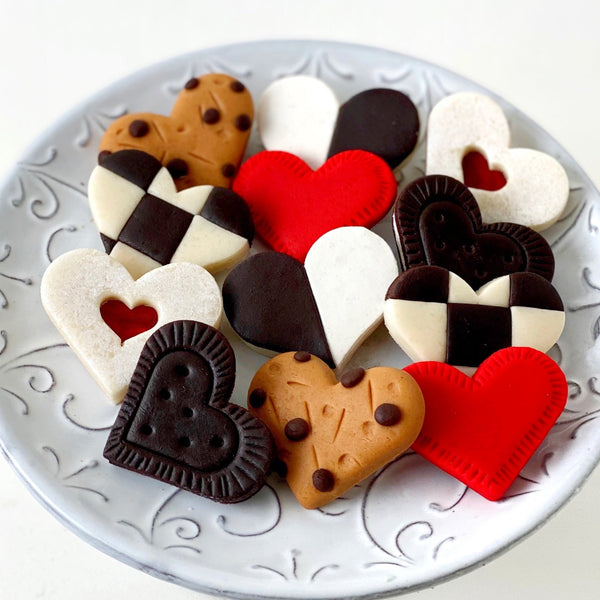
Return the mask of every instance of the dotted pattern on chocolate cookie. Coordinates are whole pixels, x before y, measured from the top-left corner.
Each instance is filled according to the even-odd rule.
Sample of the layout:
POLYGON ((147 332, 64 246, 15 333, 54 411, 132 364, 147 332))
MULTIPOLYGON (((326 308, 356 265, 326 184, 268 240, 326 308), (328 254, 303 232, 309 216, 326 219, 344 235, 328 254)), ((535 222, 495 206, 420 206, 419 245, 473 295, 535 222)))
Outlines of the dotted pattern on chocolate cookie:
POLYGON ((239 502, 253 495, 263 484, 270 469, 274 454, 273 439, 264 424, 241 407, 229 402, 235 379, 235 357, 227 339, 217 330, 207 325, 191 321, 177 321, 163 326, 149 338, 143 350, 124 401, 104 449, 104 456, 112 463, 223 503, 239 502))
POLYGON ((474 289, 500 276, 518 272, 535 272, 551 282, 554 272, 554 258, 551 248, 544 238, 530 228, 511 223, 484 224, 476 201, 469 189, 458 180, 442 175, 431 175, 419 179, 408 185, 400 194, 394 208, 393 219, 397 243, 403 270, 422 265, 437 265, 456 273, 474 289))

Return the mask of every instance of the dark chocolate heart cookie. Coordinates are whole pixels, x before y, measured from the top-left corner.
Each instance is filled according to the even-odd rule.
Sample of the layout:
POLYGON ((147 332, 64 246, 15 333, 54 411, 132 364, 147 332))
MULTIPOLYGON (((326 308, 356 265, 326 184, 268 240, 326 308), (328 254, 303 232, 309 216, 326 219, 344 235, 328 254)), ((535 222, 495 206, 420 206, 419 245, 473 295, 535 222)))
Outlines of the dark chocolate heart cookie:
POLYGON ((419 179, 408 185, 401 193, 394 207, 393 222, 401 263, 404 270, 415 266, 432 265, 444 267, 460 276, 475 290, 495 278, 517 272, 530 272, 538 274, 551 282, 554 271, 554 258, 551 248, 544 238, 530 228, 512 223, 483 224, 476 200, 466 186, 456 179, 442 175, 431 175, 419 179))
POLYGON ((384 159, 393 170, 412 153, 418 140, 420 124, 417 109, 409 97, 399 91, 387 88, 375 88, 358 93, 340 106, 329 149, 329 157, 346 150, 357 149, 368 151, 384 159))
POLYGON ((253 346, 275 353, 296 350, 306 351, 318 357, 331 367, 335 367, 316 303, 304 265, 294 258, 283 253, 271 251, 253 255, 241 263, 229 273, 223 285, 224 310, 231 325, 241 338, 253 346))
POLYGON ((261 488, 270 469, 274 453, 273 439, 265 425, 243 408, 229 402, 235 380, 235 356, 227 340, 219 331, 208 325, 193 321, 175 321, 160 328, 148 340, 142 352, 126 396, 104 449, 104 456, 113 464, 143 474, 222 503, 234 503, 248 498, 261 488))

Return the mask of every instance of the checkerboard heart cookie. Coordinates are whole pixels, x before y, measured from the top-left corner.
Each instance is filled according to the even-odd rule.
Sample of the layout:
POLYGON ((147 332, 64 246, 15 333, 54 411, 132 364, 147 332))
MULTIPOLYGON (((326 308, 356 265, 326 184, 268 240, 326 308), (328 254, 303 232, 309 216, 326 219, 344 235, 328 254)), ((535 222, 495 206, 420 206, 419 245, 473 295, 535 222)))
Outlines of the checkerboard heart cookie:
POLYGON ((250 411, 265 422, 274 435, 279 460, 286 466, 282 470, 293 493, 304 508, 317 508, 336 498, 406 450, 415 440, 422 426, 424 415, 423 397, 415 380, 404 371, 387 367, 377 367, 366 370, 359 368, 349 371, 338 380, 328 366, 319 359, 304 352, 278 355, 263 365, 255 375, 249 387, 248 406, 250 411))
POLYGON ((303 160, 313 169, 320 167, 328 157, 346 150, 359 149, 371 152, 383 158, 393 170, 412 153, 417 142, 420 126, 418 112, 409 97, 399 91, 387 88, 376 88, 360 92, 341 105, 331 88, 319 78, 305 75, 298 75, 279 79, 269 85, 259 99, 257 111, 257 123, 263 145, 268 150, 278 150, 292 153, 303 160))
POLYGON ((434 360, 462 367, 476 367, 495 351, 510 346, 527 346, 545 352, 557 341, 564 327, 565 315, 562 300, 554 288, 544 277, 531 273, 514 273, 490 281, 476 292, 460 277, 444 268, 432 266, 414 267, 401 274, 392 284, 387 292, 384 310, 385 323, 392 337, 413 361, 434 360))
POLYGON ((178 192, 171 174, 152 155, 136 150, 123 150, 111 154, 93 170, 89 181, 88 192, 91 211, 106 251, 124 265, 135 278, 153 269, 169 263, 188 262, 200 265, 213 272, 228 268, 243 258, 248 252, 254 236, 254 226, 248 207, 242 198, 230 189, 206 185, 193 187, 178 192))
POLYGON ((222 317, 222 301, 219 288, 213 277, 202 267, 188 263, 171 264, 151 271, 136 281, 118 261, 106 254, 94 249, 77 249, 62 255, 52 262, 44 274, 41 284, 41 298, 43 306, 50 319, 110 400, 117 403, 122 400, 145 342, 155 329, 172 320, 191 319, 217 327, 222 317))
POLYGON ((273 438, 265 425, 243 408, 229 402, 235 382, 235 356, 225 336, 207 324, 184 320, 166 324, 156 331, 146 342, 134 372, 125 398, 104 449, 104 455, 111 463, 222 503, 240 502, 251 496, 261 488, 270 470, 274 452, 273 438))
POLYGON ((412 182, 401 191, 394 207, 393 225, 403 270, 417 266, 432 265, 444 267, 460 276, 474 289, 498 277, 518 272, 534 272, 551 281, 554 273, 554 257, 550 246, 541 235, 527 227, 513 223, 498 223, 484 224, 476 201, 469 189, 459 181, 446 175, 429 175, 412 182))
POLYGON ((449 365, 438 362, 417 362, 404 368, 419 384, 425 400, 425 418, 421 432, 412 447, 415 451, 489 500, 498 500, 502 497, 549 432, 566 405, 568 390, 566 379, 559 366, 546 355, 532 348, 512 347, 498 351, 486 359, 471 378, 449 365))
POLYGON ((170 171, 179 190, 203 184, 229 187, 244 154, 250 133, 254 114, 252 98, 247 88, 239 81, 223 73, 212 73, 190 79, 181 91, 169 117, 150 113, 129 114, 119 118, 109 126, 101 140, 99 158, 100 164, 109 153, 125 149, 138 149, 153 155, 170 171))
POLYGON ((223 284, 224 309, 232 327, 248 344, 269 354, 294 350, 304 350, 316 355, 332 367, 342 367, 362 342, 382 322, 384 295, 399 271, 391 249, 385 241, 370 230, 360 227, 343 227, 331 231, 321 237, 311 248, 304 264, 285 254, 271 251, 254 254, 236 266, 228 275, 223 284))
POLYGON ((250 209, 257 232, 274 250, 288 254, 303 262, 309 249, 317 239, 330 230, 345 226, 361 226, 370 228, 383 218, 391 207, 396 195, 397 185, 392 171, 382 159, 368 152, 360 150, 351 150, 334 155, 315 172, 299 158, 287 152, 263 151, 251 157, 242 164, 232 189, 243 197, 250 209))
POLYGON ((521 224, 540 231, 552 225, 563 213, 569 194, 569 183, 565 171, 557 160, 545 153, 531 149, 510 147, 510 132, 507 120, 500 106, 487 96, 472 92, 463 92, 448 96, 439 102, 432 110, 429 118, 426 169, 428 174, 445 174, 464 182, 471 190, 479 205, 485 223, 507 221, 521 224))

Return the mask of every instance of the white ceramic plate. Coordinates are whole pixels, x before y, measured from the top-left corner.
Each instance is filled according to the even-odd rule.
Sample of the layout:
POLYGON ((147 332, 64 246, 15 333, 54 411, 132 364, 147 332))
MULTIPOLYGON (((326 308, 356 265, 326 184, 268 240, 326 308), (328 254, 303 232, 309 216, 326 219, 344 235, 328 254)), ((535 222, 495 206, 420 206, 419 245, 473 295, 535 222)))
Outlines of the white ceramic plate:
MULTIPOLYGON (((39 301, 39 279, 52 258, 74 247, 101 247, 86 201, 86 182, 95 163, 100 137, 111 120, 127 111, 168 113, 178 91, 191 76, 210 71, 225 71, 241 79, 257 98, 269 81, 287 74, 306 73, 324 78, 343 100, 368 87, 389 86, 409 94, 418 106, 423 124, 432 106, 446 94, 466 89, 484 91, 479 86, 434 65, 382 50, 335 43, 303 42, 259 42, 205 50, 160 64, 116 83, 74 110, 37 140, 8 176, 0 194, 0 438, 3 451, 34 494, 58 518, 99 549, 154 575, 203 591, 242 597, 281 598, 373 597, 416 589, 472 568, 508 548, 545 521, 582 484, 600 457, 600 386, 597 382, 600 347, 600 198, 587 176, 558 144, 518 110, 496 97, 509 117, 515 145, 538 148, 558 158, 570 175, 571 193, 565 217, 545 234, 556 254, 555 284, 567 307, 567 326, 552 356, 561 364, 569 380, 570 396, 565 412, 502 502, 489 503, 414 454, 405 455, 323 510, 304 511, 276 475, 256 497, 238 505, 219 505, 112 466, 102 459, 103 446, 116 412, 46 318, 39 301)), ((367 341, 350 364, 404 366, 409 361, 381 328, 367 341)), ((249 379, 264 359, 244 346, 226 329, 235 347, 239 369, 234 401, 243 404, 249 379)), ((425 126, 419 148, 401 174, 404 182, 423 174, 425 126)), ((375 230, 393 244, 391 221, 378 224, 375 230)), ((249 151, 260 148, 254 137, 249 151)))

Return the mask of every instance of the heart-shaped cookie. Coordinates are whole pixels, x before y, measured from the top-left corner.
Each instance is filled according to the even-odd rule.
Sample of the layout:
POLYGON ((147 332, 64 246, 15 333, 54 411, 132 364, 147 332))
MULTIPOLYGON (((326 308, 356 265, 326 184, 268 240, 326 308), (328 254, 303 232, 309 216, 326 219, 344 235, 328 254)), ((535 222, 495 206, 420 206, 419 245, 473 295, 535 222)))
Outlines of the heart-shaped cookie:
POLYGON ((320 167, 328 157, 343 151, 361 149, 382 157, 393 170, 410 155, 417 143, 420 124, 417 110, 409 97, 397 90, 386 88, 369 89, 356 94, 340 106, 332 89, 320 78, 304 75, 297 75, 279 79, 268 86, 259 99, 257 113, 257 123, 263 145, 268 150, 286 151, 299 157, 313 169, 320 167))
POLYGON ((202 267, 188 263, 171 264, 154 270, 135 281, 120 263, 106 254, 94 249, 76 249, 60 256, 46 269, 41 284, 42 303, 50 319, 111 401, 117 403, 122 400, 145 342, 155 329, 173 320, 190 319, 218 327, 222 313, 222 302, 219 288, 213 277, 202 267), (153 327, 121 342, 121 338, 102 317, 101 306, 107 301, 117 299, 132 309, 140 304, 152 307, 157 313, 157 322, 153 327))
POLYGON ((557 160, 547 154, 535 150, 522 148, 510 148, 510 132, 507 120, 501 108, 490 97, 474 92, 463 92, 448 96, 435 105, 429 117, 426 174, 444 174, 459 180, 469 186, 479 205, 484 222, 514 222, 540 231, 552 225, 563 213, 569 194, 569 182, 564 169, 557 160), (502 175, 502 179, 491 174, 494 170, 502 175), (499 185, 503 180, 506 185, 499 185))
POLYGON ((206 185, 192 187, 178 192, 171 174, 152 155, 136 150, 124 150, 110 154, 92 172, 88 186, 88 194, 91 211, 106 251, 124 265, 136 279, 150 270, 169 263, 190 262, 201 266, 212 272, 228 268, 240 260, 247 254, 254 235, 254 228, 249 209, 243 199, 230 189, 206 185))
POLYGON ((426 362, 414 363, 405 368, 419 384, 425 398, 425 418, 422 430, 412 448, 424 457, 486 498, 492 500, 500 499, 548 433, 566 405, 568 389, 565 377, 558 365, 546 355, 532 348, 512 347, 497 351, 483 363, 471 378, 449 365, 438 362, 426 362))
POLYGON ((530 228, 513 223, 501 223, 483 224, 476 200, 466 186, 456 179, 443 175, 429 175, 413 182, 402 190, 394 207, 393 224, 403 270, 424 265, 441 266, 457 274, 475 289, 500 276, 518 272, 534 272, 551 281, 554 271, 554 258, 550 246, 542 236, 530 228))
POLYGON ((223 296, 225 312, 234 330, 249 344, 270 353, 292 350, 304 350, 319 357, 332 367, 341 367, 368 335, 378 326, 382 319, 384 298, 387 289, 398 273, 398 268, 392 252, 386 242, 370 230, 360 227, 343 227, 331 231, 319 238, 307 254, 305 264, 283 253, 265 252, 255 254, 236 266, 228 275, 223 285, 223 296))
POLYGON ((203 184, 229 187, 243 156, 249 138, 254 114, 252 96, 240 81, 221 73, 211 73, 188 81, 180 93, 169 116, 146 113, 129 114, 119 118, 109 126, 101 140, 99 162, 112 152, 125 149, 138 149, 153 155, 171 172, 179 190, 203 184))
POLYGON ((389 166, 393 169, 400 165, 413 151, 418 141, 420 125, 417 109, 409 97, 399 91, 387 88, 376 88, 364 91, 354 96, 340 106, 329 150, 329 156, 351 149, 361 149, 371 152, 384 159, 389 166))
POLYGON ((385 216, 395 199, 397 185, 393 173, 383 160, 372 154, 361 150, 352 150, 335 155, 316 171, 311 170, 305 162, 290 153, 274 151, 263 151, 251 157, 242 165, 232 188, 244 198, 250 209, 257 232, 274 250, 288 254, 303 262, 309 249, 318 238, 332 229, 345 226, 362 226, 370 228, 385 216))
POLYGON ((487 283, 476 292, 460 277, 444 268, 432 266, 410 268, 395 280, 387 292, 384 310, 385 323, 392 337, 413 361, 439 361, 462 367, 476 367, 495 351, 510 346, 528 346, 544 352, 554 345, 563 330, 565 319, 563 304, 558 293, 546 279, 533 273, 516 273, 498 278, 487 283))
POLYGON ((306 75, 298 75, 277 79, 268 86, 260 96, 257 106, 256 120, 262 143, 265 149, 289 152, 303 160, 313 169, 317 169, 326 161, 333 131, 339 108, 339 102, 333 90, 321 79, 306 75))
POLYGON ((284 462, 287 482, 299 502, 306 508, 316 508, 329 502, 396 457, 409 447, 420 431, 424 415, 423 397, 415 381, 402 370, 378 366, 368 370, 354 369, 343 376, 339 383, 333 372, 321 360, 305 352, 291 353, 276 356, 261 367, 252 380, 248 394, 248 407, 253 414, 265 422, 274 436, 279 460, 284 462))
POLYGON ((274 453, 273 439, 265 425, 241 407, 229 402, 235 380, 235 359, 233 351, 224 335, 209 325, 193 321, 176 321, 162 326, 146 342, 134 372, 125 398, 104 449, 104 455, 111 463, 223 503, 239 502, 253 495, 263 484, 270 469, 274 453))

